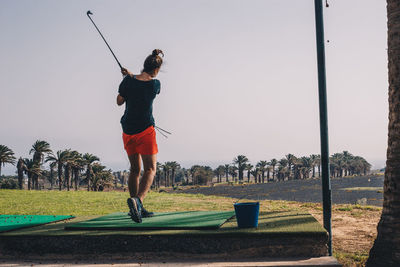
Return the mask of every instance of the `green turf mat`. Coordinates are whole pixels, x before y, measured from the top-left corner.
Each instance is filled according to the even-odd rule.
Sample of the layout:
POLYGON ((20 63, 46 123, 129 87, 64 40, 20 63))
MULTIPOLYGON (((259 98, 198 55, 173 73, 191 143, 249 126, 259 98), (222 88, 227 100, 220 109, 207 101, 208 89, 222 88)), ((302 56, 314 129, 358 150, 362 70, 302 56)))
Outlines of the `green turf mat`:
POLYGON ((73 216, 67 215, 69 216, 61 215, 0 215, 0 232, 4 232, 22 228, 31 227, 57 221, 73 218, 73 216))
POLYGON ((120 212, 111 214, 90 220, 77 223, 65 227, 66 230, 145 230, 168 229, 218 229, 221 225, 234 216, 235 212, 233 211, 188 211, 184 212, 156 213, 154 217, 147 218, 143 218, 142 224, 133 222, 129 216, 125 213, 120 212))

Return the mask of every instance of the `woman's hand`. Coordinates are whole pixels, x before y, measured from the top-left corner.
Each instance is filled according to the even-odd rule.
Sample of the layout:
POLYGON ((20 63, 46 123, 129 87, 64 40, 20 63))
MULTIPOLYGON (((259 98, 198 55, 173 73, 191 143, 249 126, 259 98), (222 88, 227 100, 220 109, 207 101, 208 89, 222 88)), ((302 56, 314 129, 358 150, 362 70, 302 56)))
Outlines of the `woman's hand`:
POLYGON ((132 72, 131 74, 126 68, 121 68, 121 71, 122 75, 126 76, 127 75, 132 76, 132 72))

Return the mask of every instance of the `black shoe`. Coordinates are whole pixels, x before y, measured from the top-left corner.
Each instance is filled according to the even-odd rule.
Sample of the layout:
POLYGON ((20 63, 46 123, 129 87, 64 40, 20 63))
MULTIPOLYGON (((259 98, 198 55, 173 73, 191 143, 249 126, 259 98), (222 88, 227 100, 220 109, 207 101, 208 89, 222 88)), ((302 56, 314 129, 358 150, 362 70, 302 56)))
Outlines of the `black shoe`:
POLYGON ((133 197, 135 198, 128 198, 127 201, 128 206, 130 211, 129 214, 132 220, 138 223, 141 223, 142 221, 142 205, 140 201, 137 197, 133 197))
POLYGON ((154 213, 152 212, 147 211, 142 205, 142 209, 141 212, 142 218, 144 218, 153 217, 154 215, 154 213))

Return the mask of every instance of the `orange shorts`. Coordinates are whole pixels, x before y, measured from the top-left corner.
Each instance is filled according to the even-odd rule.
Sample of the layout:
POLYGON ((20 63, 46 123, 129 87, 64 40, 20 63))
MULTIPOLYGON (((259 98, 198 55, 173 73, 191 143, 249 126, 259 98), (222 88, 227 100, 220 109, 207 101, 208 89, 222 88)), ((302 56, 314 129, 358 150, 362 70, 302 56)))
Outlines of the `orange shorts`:
POLYGON ((127 152, 128 156, 135 154, 149 155, 158 154, 158 148, 156 140, 156 135, 154 127, 150 126, 145 130, 137 134, 131 135, 123 133, 123 139, 124 147, 127 152))

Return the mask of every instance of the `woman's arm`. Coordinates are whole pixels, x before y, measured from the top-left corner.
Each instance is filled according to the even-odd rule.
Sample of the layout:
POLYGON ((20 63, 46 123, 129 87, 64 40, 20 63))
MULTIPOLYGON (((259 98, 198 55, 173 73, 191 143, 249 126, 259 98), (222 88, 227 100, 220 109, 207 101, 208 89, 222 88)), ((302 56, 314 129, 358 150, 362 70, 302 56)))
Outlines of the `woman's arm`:
MULTIPOLYGON (((119 93, 117 96, 117 105, 120 106, 125 103, 125 101, 124 97, 122 97, 119 93)), ((122 75, 125 76, 127 75, 132 76, 132 74, 127 69, 122 67, 121 70, 122 75)), ((120 89, 121 91, 121 88, 120 89)))
POLYGON ((117 96, 117 105, 120 106, 125 103, 125 99, 119 94, 117 96))

